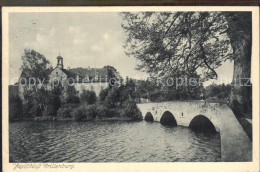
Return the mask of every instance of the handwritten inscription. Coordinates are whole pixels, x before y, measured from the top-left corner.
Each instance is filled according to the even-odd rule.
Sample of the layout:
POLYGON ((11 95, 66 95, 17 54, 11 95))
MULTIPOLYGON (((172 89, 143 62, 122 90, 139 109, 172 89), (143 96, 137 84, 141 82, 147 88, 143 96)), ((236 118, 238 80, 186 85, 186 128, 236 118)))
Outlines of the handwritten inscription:
POLYGON ((62 168, 71 169, 75 168, 75 165, 67 164, 60 164, 50 163, 38 164, 32 163, 26 164, 28 163, 24 164, 16 163, 14 164, 12 165, 14 165, 13 170, 22 169, 29 169, 31 168, 36 169, 45 168, 43 169, 50 168, 48 169, 55 168, 62 168))

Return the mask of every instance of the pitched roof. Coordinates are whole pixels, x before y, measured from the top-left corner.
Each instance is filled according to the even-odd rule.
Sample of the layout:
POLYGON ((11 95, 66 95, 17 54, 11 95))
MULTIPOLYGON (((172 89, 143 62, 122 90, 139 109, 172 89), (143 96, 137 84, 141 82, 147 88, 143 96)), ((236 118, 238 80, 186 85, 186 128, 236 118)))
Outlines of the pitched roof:
POLYGON ((79 68, 74 68, 69 70, 69 72, 71 72, 75 74, 80 76, 81 77, 90 76, 94 77, 95 75, 95 71, 96 73, 96 74, 102 77, 106 77, 107 73, 107 72, 106 68, 85 68, 77 67, 79 68))
POLYGON ((63 69, 59 69, 62 71, 70 78, 76 78, 76 74, 72 72, 69 70, 63 69))
POLYGON ((98 81, 102 81, 103 82, 107 81, 107 74, 108 76, 107 69, 105 68, 85 68, 77 67, 79 68, 67 69, 62 69, 62 71, 68 75, 68 77, 77 79, 77 76, 79 76, 79 81, 83 81, 81 80, 87 77, 91 80, 95 82, 95 81, 91 79, 94 79, 96 75, 97 77, 98 75, 98 81))

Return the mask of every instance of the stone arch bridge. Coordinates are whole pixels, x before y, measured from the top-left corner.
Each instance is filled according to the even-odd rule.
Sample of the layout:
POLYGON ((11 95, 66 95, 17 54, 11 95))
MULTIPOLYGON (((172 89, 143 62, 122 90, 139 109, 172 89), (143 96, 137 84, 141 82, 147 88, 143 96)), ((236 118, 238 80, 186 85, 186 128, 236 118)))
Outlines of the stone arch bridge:
POLYGON ((179 125, 189 127, 199 127, 202 125, 207 124, 208 126, 212 125, 216 131, 220 133, 221 147, 221 160, 227 162, 233 162, 252 161, 252 143, 233 113, 233 112, 226 104, 214 103, 207 103, 203 101, 175 101, 171 102, 151 103, 137 104, 137 105, 141 112, 144 119, 152 120, 156 122, 167 122, 167 119, 177 123, 179 125))

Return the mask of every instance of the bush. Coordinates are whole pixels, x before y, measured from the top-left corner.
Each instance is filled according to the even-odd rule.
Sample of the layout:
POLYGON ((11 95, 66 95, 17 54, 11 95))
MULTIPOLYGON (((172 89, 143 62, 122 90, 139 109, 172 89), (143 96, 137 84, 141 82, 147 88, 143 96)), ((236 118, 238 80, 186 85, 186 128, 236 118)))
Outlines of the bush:
POLYGON ((129 117, 133 120, 141 120, 142 118, 141 112, 140 111, 137 106, 135 101, 133 100, 128 100, 124 102, 122 111, 121 112, 122 116, 125 117, 129 117))
POLYGON ((108 96, 108 92, 109 90, 108 89, 104 89, 103 91, 102 89, 99 95, 99 100, 101 101, 105 101, 106 97, 108 96))
POLYGON ((26 116, 35 117, 41 116, 43 115, 52 116, 56 115, 58 109, 60 108, 61 104, 60 95, 58 95, 58 90, 52 90, 50 91, 42 87, 42 88, 35 90, 31 91, 27 91, 24 93, 25 101, 24 109, 23 109, 26 115, 26 116))
POLYGON ((95 105, 89 105, 85 106, 86 113, 85 111, 87 118, 88 119, 92 119, 96 118, 97 114, 98 116, 97 110, 97 106, 95 105))
POLYGON ((46 115, 47 116, 39 116, 34 118, 35 121, 51 121, 55 120, 55 117, 46 115))
POLYGON ((52 115, 56 115, 58 110, 61 106, 61 99, 59 95, 52 94, 51 96, 51 100, 49 101, 51 101, 49 105, 49 107, 50 105, 52 109, 53 107, 52 115))
POLYGON ((71 104, 79 104, 80 103, 80 99, 76 96, 70 96, 72 97, 67 97, 66 102, 66 103, 71 104))
POLYGON ((107 108, 106 106, 102 105, 97 105, 96 108, 96 112, 97 116, 101 118, 104 117, 110 118, 116 116, 120 116, 117 110, 115 109, 107 108))
POLYGON ((96 102, 97 98, 95 92, 87 90, 84 90, 80 96, 82 102, 87 102, 89 104, 94 104, 96 102))
POLYGON ((107 107, 112 108, 116 107, 118 101, 119 103, 120 99, 120 92, 118 87, 114 86, 115 87, 111 87, 113 88, 109 90, 108 95, 105 100, 105 103, 107 107))
POLYGON ((81 103, 80 102, 80 100, 77 95, 78 95, 78 91, 76 90, 74 86, 68 86, 65 93, 65 99, 66 103, 77 104, 81 103))
POLYGON ((93 119, 97 116, 96 105, 88 105, 84 104, 86 105, 82 105, 74 109, 71 113, 71 115, 74 121, 79 121, 93 119))
POLYGON ((68 104, 60 108, 59 109, 57 113, 57 116, 61 118, 70 118, 73 116, 71 114, 74 109, 76 108, 75 105, 71 104, 68 104))
POLYGON ((56 107, 52 105, 46 105, 44 108, 43 112, 42 113, 43 116, 54 116, 57 112, 56 107))
POLYGON ((39 103, 35 98, 33 101, 32 99, 32 108, 29 113, 32 114, 33 118, 34 117, 42 116, 43 110, 43 105, 39 103))
POLYGON ((74 109, 71 113, 71 115, 74 121, 80 121, 86 119, 85 108, 81 106, 79 107, 74 109))
POLYGON ((108 111, 110 110, 106 107, 102 105, 97 105, 96 110, 97 116, 102 118, 103 117, 107 117, 108 115, 108 111))

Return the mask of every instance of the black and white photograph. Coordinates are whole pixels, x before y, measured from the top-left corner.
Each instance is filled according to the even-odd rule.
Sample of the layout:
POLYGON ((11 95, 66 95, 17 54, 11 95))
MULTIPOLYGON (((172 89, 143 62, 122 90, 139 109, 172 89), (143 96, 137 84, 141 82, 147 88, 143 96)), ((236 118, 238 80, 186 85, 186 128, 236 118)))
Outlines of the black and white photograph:
POLYGON ((259 96, 259 78, 253 79, 259 75, 259 57, 255 50, 259 48, 258 44, 259 30, 254 30, 254 14, 259 18, 258 8, 221 10, 221 8, 208 10, 193 9, 183 10, 172 8, 143 10, 139 7, 126 8, 118 10, 78 10, 58 10, 37 10, 36 6, 31 12, 30 7, 23 11, 6 10, 5 17, 8 21, 3 27, 6 32, 7 61, 3 62, 7 72, 2 74, 7 78, 2 91, 7 101, 6 111, 3 115, 6 122, 3 135, 7 145, 2 148, 7 152, 6 162, 11 164, 11 171, 38 169, 33 164, 37 163, 43 168, 70 168, 73 163, 151 163, 166 162, 172 164, 180 162, 245 162, 252 163, 260 157, 252 155, 260 148, 254 149, 253 142, 259 146, 259 134, 254 135, 259 126, 259 111, 255 96, 259 96))

